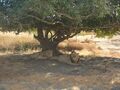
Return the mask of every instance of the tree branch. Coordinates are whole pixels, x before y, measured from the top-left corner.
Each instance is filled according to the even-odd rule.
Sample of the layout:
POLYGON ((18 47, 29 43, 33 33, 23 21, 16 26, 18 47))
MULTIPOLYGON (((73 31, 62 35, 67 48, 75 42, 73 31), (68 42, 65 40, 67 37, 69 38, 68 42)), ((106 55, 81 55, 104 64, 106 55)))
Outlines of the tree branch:
MULTIPOLYGON (((76 20, 79 19, 77 17, 75 18, 65 13, 55 11, 55 13, 59 16, 63 16, 69 18, 67 19, 76 20)), ((93 8, 91 13, 85 16, 78 16, 82 19, 86 19, 94 15, 95 13, 95 7, 93 8)))
POLYGON ((54 23, 49 22, 39 18, 39 17, 32 15, 27 15, 27 16, 37 20, 37 21, 50 25, 54 25, 54 23))

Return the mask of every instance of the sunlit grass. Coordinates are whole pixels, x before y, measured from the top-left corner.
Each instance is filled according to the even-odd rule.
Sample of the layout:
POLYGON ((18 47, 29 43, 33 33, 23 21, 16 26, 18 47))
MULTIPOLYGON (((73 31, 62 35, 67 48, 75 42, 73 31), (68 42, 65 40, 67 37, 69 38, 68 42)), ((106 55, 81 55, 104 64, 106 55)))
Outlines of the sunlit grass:
POLYGON ((37 51, 39 44, 39 42, 38 41, 34 39, 33 34, 27 33, 21 33, 18 35, 17 35, 13 32, 8 33, 10 32, 5 33, 1 32, 0 33, 0 51, 25 51, 30 50, 28 49, 35 50, 36 49, 37 51))
MULTIPOLYGON (((32 33, 28 33, 28 32, 21 33, 18 35, 17 35, 13 32, 8 32, 6 33, 0 32, 0 54, 4 52, 5 53, 28 53, 39 52, 40 50, 39 46, 40 46, 39 42, 35 39, 32 33)), ((103 56, 116 57, 120 57, 120 53, 114 52, 113 52, 114 50, 110 51, 112 50, 102 50, 100 46, 96 45, 96 42, 90 40, 93 40, 91 39, 96 37, 92 36, 94 37, 90 37, 93 35, 87 35, 83 36, 77 35, 79 36, 76 36, 67 40, 63 41, 64 42, 59 43, 58 48, 64 52, 65 54, 69 53, 67 51, 75 49, 77 49, 77 51, 79 54, 80 55, 86 55, 103 56)), ((102 40, 102 39, 103 38, 99 39, 102 40)))

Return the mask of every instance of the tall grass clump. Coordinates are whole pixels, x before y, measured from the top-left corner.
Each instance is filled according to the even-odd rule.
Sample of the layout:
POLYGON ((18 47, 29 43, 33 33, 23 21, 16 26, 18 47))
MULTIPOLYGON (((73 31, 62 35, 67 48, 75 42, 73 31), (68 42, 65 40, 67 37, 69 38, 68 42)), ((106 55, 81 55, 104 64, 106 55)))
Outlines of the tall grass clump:
POLYGON ((13 32, 0 32, 0 50, 1 52, 8 51, 15 52, 22 51, 35 50, 39 49, 39 42, 36 40, 34 38, 32 33, 28 33, 28 32, 21 33, 18 35, 17 35, 13 32))

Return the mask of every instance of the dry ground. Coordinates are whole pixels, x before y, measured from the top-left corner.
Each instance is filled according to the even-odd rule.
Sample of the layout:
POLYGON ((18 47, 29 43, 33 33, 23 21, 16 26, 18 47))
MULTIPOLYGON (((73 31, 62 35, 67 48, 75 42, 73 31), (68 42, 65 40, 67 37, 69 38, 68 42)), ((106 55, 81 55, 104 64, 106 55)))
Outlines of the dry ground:
MULTIPOLYGON (((102 51, 105 50, 98 47, 97 47, 95 43, 91 44, 87 41, 87 43, 85 42, 86 43, 79 42, 77 46, 77 48, 82 46, 83 51, 79 53, 82 54, 91 54, 90 50, 93 50, 92 54, 94 54, 100 56, 100 55, 104 57, 95 57, 94 55, 87 57, 81 57, 81 59, 80 64, 76 65, 70 63, 70 60, 68 55, 59 56, 59 57, 45 58, 40 56, 39 53, 29 54, 17 53, 19 54, 13 53, 5 53, 0 55, 0 90, 120 90, 120 62, 119 53, 111 53, 115 55, 112 55, 108 52, 102 51), (109 57, 107 57, 103 56, 105 55, 109 57)), ((38 42, 33 39, 30 34, 21 34, 16 37, 16 35, 7 33, 6 36, 2 34, 0 34, 0 41, 1 39, 0 45, 0 49, 7 48, 8 48, 8 52, 10 48, 12 51, 16 50, 15 46, 19 47, 23 46, 23 47, 19 49, 23 50, 24 44, 26 45, 26 40, 28 45, 32 44, 34 46, 38 45, 38 42)), ((75 45, 75 49, 76 48, 76 44, 75 44, 71 44, 74 46, 75 45)), ((63 46, 66 45, 64 42, 63 46)), ((68 41, 64 41, 67 42, 68 45, 68 41)))
POLYGON ((99 57, 87 59, 89 58, 87 58, 81 61, 81 64, 76 66, 77 65, 72 65, 61 62, 55 59, 41 59, 33 56, 36 54, 32 54, 30 55, 8 55, 0 56, 0 90, 120 90, 120 59, 116 58, 109 58, 103 57, 105 58, 99 57))

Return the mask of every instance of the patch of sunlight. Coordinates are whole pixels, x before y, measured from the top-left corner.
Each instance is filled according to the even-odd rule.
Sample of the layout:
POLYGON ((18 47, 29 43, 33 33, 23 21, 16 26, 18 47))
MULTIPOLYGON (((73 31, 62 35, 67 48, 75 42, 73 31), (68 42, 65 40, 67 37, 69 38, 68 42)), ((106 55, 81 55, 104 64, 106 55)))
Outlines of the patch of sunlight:
POLYGON ((45 78, 48 78, 52 76, 54 74, 52 72, 48 72, 45 76, 45 78))
POLYGON ((74 86, 73 85, 72 90, 80 90, 80 88, 76 86, 74 86))
POLYGON ((57 64, 55 63, 53 63, 52 66, 57 66, 57 64))
POLYGON ((116 75, 111 81, 111 84, 120 84, 120 74, 116 75))

